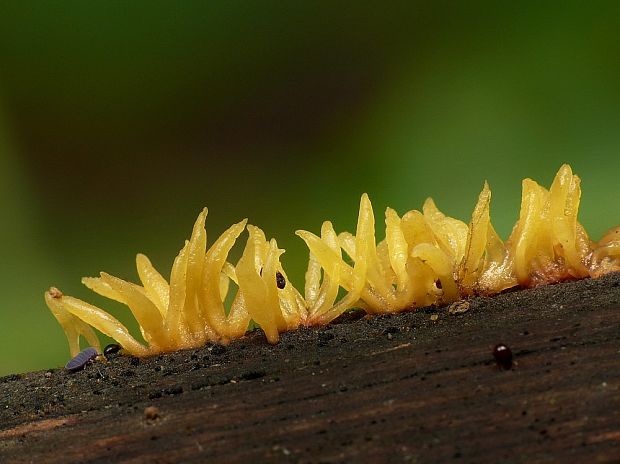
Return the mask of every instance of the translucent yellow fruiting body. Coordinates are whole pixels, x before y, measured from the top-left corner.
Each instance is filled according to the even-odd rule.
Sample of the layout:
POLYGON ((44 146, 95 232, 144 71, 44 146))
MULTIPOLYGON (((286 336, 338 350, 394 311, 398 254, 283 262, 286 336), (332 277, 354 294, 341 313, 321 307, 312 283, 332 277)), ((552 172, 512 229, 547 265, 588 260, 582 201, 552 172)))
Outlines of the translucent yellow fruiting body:
POLYGON ((207 250, 206 207, 198 216, 189 239, 176 258, 168 282, 152 265, 146 256, 139 254, 135 260, 141 286, 104 273, 95 278, 84 278, 82 282, 93 291, 127 305, 139 323, 144 343, 137 341, 119 321, 101 309, 51 288, 45 295, 46 303, 65 331, 72 356, 78 353, 80 336, 99 349, 99 343, 92 327, 113 338, 129 353, 140 356, 200 346, 208 342, 226 343, 244 335, 250 321, 258 322, 270 343, 278 342, 280 333, 305 325, 326 325, 353 306, 370 314, 395 312, 451 302, 477 294, 492 295, 513 287, 529 287, 573 279, 592 277, 620 270, 620 227, 613 228, 597 243, 592 242, 577 220, 581 191, 580 180, 567 165, 562 165, 548 191, 530 179, 524 179, 520 216, 508 240, 503 243, 490 222, 491 191, 485 182, 469 224, 443 215, 429 197, 421 211, 411 210, 401 217, 389 207, 385 214, 385 239, 376 243, 375 220, 371 202, 366 194, 362 195, 355 235, 348 232, 336 233, 331 222, 324 222, 319 236, 306 231, 297 231, 310 250, 303 296, 289 281, 280 262, 281 250, 274 239, 267 240, 263 231, 244 220, 231 226, 207 250), (229 252, 245 229, 249 235, 242 255, 235 266, 227 260, 229 252), (232 285, 237 289, 230 308, 223 307, 232 285), (339 288, 348 292, 338 301, 339 288), (276 279, 284 279, 285 285, 279 289, 276 279), (343 257, 343 251, 354 264, 348 264, 343 257))

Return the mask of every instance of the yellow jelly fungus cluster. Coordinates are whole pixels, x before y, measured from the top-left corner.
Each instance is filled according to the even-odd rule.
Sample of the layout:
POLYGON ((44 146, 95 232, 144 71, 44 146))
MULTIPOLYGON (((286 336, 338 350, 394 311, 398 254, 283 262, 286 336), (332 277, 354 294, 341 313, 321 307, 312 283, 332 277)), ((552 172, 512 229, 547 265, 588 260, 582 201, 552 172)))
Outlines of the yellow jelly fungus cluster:
POLYGON ((532 287, 566 280, 597 276, 620 269, 620 227, 613 228, 597 243, 592 242, 577 219, 580 196, 580 180, 566 164, 559 170, 549 191, 528 178, 524 181, 519 219, 506 243, 500 239, 490 221, 491 192, 485 183, 468 225, 441 213, 429 197, 421 210, 411 210, 401 217, 390 207, 385 212, 385 239, 377 243, 372 205, 366 193, 361 198, 356 233, 343 232, 337 235, 330 221, 323 222, 319 236, 306 231, 297 231, 310 250, 303 296, 288 280, 280 262, 282 252, 275 239, 267 240, 263 231, 245 220, 233 225, 207 248, 206 208, 198 215, 190 238, 175 259, 168 282, 152 265, 146 256, 138 254, 136 263, 141 286, 104 273, 94 278, 85 278, 81 281, 96 293, 127 305, 139 324, 145 344, 137 341, 119 321, 103 310, 52 288, 45 295, 46 303, 65 331, 72 356, 78 353, 80 336, 100 350, 94 328, 114 339, 129 353, 140 356, 200 346, 208 342, 226 343, 244 335, 251 320, 259 324, 270 343, 278 342, 280 332, 293 330, 302 325, 325 325, 352 307, 361 308, 370 314, 391 313, 432 305, 449 303, 476 294, 492 295, 513 287, 532 287), (228 261, 229 252, 245 229, 249 233, 245 248, 236 265, 228 261), (232 286, 237 290, 228 309, 224 306, 232 286), (341 286, 347 293, 338 300, 341 286))

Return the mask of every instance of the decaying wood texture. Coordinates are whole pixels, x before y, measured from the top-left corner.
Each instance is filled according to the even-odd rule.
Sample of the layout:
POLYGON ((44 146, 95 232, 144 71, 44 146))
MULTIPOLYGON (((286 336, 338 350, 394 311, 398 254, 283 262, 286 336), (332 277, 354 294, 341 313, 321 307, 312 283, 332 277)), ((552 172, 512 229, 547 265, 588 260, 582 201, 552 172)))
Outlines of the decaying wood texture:
POLYGON ((445 307, 383 317, 341 319, 337 324, 285 334, 277 346, 268 345, 257 331, 227 347, 212 346, 145 359, 118 357, 107 364, 96 363, 75 374, 58 369, 0 378, 0 463, 132 462, 225 462, 229 463, 292 462, 620 462, 620 273, 600 278, 510 293, 488 298, 475 298, 451 312, 445 307), (492 358, 492 348, 501 341, 511 347, 517 365, 509 371, 500 370, 492 358))

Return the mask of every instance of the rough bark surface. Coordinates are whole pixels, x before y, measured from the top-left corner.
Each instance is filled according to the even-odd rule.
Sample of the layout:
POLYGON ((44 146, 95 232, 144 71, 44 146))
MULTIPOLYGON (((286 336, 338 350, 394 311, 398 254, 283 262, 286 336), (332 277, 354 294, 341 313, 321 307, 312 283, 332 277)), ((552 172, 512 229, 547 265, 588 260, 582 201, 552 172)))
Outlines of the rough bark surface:
POLYGON ((290 462, 620 462, 620 273, 604 277, 469 300, 469 311, 451 315, 447 308, 430 308, 397 315, 369 318, 349 317, 327 327, 304 329, 283 335, 279 345, 268 345, 258 330, 225 348, 216 346, 141 359, 119 356, 106 364, 98 362, 77 373, 57 369, 0 378, 0 463, 132 462, 224 462, 229 463, 290 462), (512 349, 517 365, 508 371, 499 369, 492 356, 492 348, 501 341, 512 349))

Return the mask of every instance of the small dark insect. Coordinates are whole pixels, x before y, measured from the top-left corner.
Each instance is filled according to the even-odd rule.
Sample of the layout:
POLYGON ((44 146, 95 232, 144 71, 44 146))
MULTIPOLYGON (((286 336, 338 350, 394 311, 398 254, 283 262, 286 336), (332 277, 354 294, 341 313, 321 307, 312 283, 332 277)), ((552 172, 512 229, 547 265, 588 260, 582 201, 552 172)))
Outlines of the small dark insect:
MULTIPOLYGON (((286 280, 284 276, 278 271, 276 271, 276 283, 278 288, 280 289, 284 289, 286 285, 286 280)), ((262 273, 263 269, 261 268, 259 271, 259 275, 263 276, 262 275, 262 273)))
POLYGON ((88 347, 79 353, 65 365, 65 368, 71 371, 71 372, 75 372, 83 369, 85 366, 87 364, 98 356, 97 350, 92 347, 88 347))
POLYGON ((116 354, 123 348, 118 344, 108 344, 104 349, 103 353, 106 358, 108 358, 115 354, 116 354))
POLYGON ((493 348, 493 355, 499 367, 505 370, 510 370, 513 364, 513 357, 512 352, 508 346, 504 344, 500 343, 493 348))
POLYGON ((276 273, 276 279, 277 287, 280 289, 284 289, 286 285, 286 280, 284 276, 278 271, 276 273))

